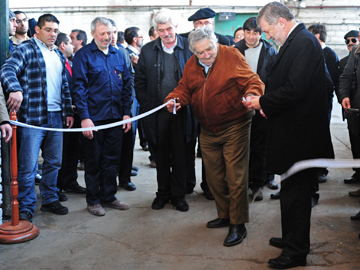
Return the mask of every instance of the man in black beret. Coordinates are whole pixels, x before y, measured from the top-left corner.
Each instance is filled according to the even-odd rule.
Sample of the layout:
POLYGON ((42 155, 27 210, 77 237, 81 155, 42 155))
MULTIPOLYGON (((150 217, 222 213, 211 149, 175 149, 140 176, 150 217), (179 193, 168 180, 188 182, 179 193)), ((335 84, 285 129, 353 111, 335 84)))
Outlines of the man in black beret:
POLYGON ((359 43, 359 40, 357 39, 359 34, 359 31, 355 30, 352 30, 347 33, 346 34, 344 37, 347 48, 349 50, 349 54, 345 57, 341 59, 339 63, 340 75, 342 74, 345 66, 350 55, 352 48, 359 43))
MULTIPOLYGON (((201 27, 206 27, 214 31, 214 25, 215 23, 214 18, 216 14, 212 9, 208 8, 201 8, 188 18, 188 21, 193 21, 194 29, 201 27)), ((216 33, 215 34, 220 44, 230 46, 230 40, 226 36, 216 33)), ((189 32, 185 33, 179 35, 188 38, 189 32)))

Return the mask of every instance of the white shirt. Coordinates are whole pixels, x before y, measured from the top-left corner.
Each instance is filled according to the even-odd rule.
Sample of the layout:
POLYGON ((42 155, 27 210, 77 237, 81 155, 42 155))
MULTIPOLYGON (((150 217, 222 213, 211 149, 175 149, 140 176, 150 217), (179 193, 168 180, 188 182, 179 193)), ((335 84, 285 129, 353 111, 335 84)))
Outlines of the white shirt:
POLYGON ((60 111, 62 110, 61 105, 61 97, 62 75, 63 67, 60 58, 54 50, 58 47, 54 45, 50 50, 46 45, 46 44, 41 41, 36 37, 35 40, 41 51, 45 62, 46 70, 47 97, 47 108, 49 112, 60 111))

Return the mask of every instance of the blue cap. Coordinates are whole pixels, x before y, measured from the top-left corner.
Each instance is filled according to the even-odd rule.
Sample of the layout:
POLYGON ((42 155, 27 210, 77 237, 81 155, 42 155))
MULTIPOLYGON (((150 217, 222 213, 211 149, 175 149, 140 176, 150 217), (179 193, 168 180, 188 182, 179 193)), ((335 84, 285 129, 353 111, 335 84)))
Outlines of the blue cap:
POLYGON ((16 16, 14 12, 12 12, 9 8, 9 19, 14 18, 16 18, 16 16))
POLYGON ((201 8, 191 16, 188 19, 188 21, 195 21, 203 19, 212 18, 214 18, 216 14, 212 9, 208 8, 201 8))

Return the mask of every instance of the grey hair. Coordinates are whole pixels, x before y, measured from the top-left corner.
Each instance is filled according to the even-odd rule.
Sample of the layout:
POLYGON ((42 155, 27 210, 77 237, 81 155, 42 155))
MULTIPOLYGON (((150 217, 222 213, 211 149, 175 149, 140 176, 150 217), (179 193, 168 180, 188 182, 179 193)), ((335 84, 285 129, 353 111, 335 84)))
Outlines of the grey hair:
POLYGON ((198 42, 204 40, 209 39, 212 44, 216 47, 218 42, 216 36, 212 30, 205 28, 198 28, 190 32, 188 38, 189 48, 192 53, 195 53, 194 45, 198 42))
POLYGON ((91 23, 91 32, 93 32, 94 34, 97 25, 99 24, 103 25, 107 25, 111 30, 112 26, 112 25, 108 18, 102 17, 96 17, 91 23))
POLYGON ((276 25, 279 17, 285 18, 288 22, 294 19, 294 17, 289 8, 285 5, 279 2, 270 2, 263 7, 258 14, 256 21, 259 26, 261 20, 263 19, 270 25, 276 25))
POLYGON ((164 24, 168 22, 170 22, 172 26, 176 27, 178 23, 177 22, 173 15, 171 10, 163 8, 156 12, 153 18, 153 25, 156 31, 157 29, 158 31, 158 24, 164 24))

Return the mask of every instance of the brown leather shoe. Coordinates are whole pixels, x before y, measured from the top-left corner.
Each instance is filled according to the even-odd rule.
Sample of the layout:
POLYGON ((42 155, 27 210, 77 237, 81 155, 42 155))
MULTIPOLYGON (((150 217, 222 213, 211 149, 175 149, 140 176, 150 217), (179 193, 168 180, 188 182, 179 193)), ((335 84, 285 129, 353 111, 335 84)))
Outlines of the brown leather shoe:
POLYGON ((360 197, 360 189, 359 189, 355 191, 352 191, 348 192, 349 196, 356 197, 360 197))
POLYGON ((103 216, 105 215, 105 211, 101 204, 97 204, 93 205, 88 205, 87 208, 88 212, 93 215, 98 216, 103 216))
POLYGON ((103 205, 113 208, 120 210, 126 210, 130 208, 130 207, 127 203, 119 201, 117 198, 116 200, 110 203, 103 203, 103 205))

